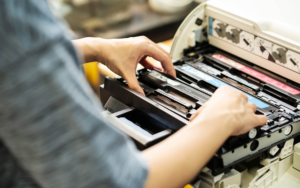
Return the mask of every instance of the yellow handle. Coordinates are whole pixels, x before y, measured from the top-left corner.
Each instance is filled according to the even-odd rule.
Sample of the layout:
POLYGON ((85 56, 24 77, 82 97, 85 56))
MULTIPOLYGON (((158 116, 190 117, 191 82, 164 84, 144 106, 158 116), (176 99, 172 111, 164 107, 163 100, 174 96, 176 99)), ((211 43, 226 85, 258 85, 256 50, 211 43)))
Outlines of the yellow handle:
POLYGON ((98 62, 91 62, 89 63, 85 63, 83 66, 85 74, 86 77, 88 81, 92 87, 95 91, 98 91, 100 83, 99 76, 98 66, 98 62))
POLYGON ((195 188, 189 184, 188 184, 183 188, 195 188))

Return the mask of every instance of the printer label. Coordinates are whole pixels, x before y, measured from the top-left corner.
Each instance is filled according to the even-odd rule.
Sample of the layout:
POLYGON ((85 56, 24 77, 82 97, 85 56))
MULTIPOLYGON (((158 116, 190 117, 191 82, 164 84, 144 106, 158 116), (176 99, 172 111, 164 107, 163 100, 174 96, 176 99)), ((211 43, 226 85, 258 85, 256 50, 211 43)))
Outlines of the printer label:
POLYGON ((223 22, 210 17, 208 18, 209 28, 208 26, 209 34, 212 36, 227 42, 233 45, 245 50, 249 52, 257 55, 273 63, 275 63, 293 71, 300 73, 300 54, 286 48, 264 39, 260 37, 247 32, 223 22))
POLYGON ((299 91, 276 80, 267 76, 252 69, 241 64, 226 57, 222 55, 218 54, 213 54, 212 57, 235 68, 250 75, 263 81, 280 89, 294 95, 300 94, 300 91, 299 91))
MULTIPOLYGON (((188 66, 182 66, 181 69, 182 69, 189 72, 194 75, 219 88, 219 87, 224 86, 229 86, 229 85, 202 72, 192 67, 187 65, 188 66)), ((269 105, 249 95, 245 94, 248 98, 248 102, 252 102, 252 103, 256 104, 256 106, 262 109, 268 107, 269 107, 269 105)))

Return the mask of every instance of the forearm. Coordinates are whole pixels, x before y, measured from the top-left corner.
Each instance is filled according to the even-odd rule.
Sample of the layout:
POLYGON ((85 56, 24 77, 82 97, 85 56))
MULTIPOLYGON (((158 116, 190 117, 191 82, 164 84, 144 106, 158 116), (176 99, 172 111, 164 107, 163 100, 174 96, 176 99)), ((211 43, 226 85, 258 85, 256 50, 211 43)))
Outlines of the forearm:
POLYGON ((103 41, 104 44, 105 39, 97 38, 81 38, 83 39, 72 40, 72 42, 76 49, 80 52, 84 59, 84 63, 86 63, 96 61, 101 61, 102 54, 103 48, 101 51, 102 46, 105 44, 101 45, 101 41, 103 41))
POLYGON ((205 165, 225 140, 232 134, 224 122, 205 120, 204 118, 200 125, 195 125, 192 123, 186 126, 169 138, 153 147, 146 150, 143 153, 149 164, 149 173, 145 188, 149 188, 156 187, 154 188, 165 187, 182 187, 194 178, 197 174, 205 165))

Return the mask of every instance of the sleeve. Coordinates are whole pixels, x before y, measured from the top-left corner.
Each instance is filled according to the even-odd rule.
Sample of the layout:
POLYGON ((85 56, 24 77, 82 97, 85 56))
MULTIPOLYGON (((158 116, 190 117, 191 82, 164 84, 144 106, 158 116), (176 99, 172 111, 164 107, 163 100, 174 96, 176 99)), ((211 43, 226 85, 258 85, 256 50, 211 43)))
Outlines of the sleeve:
POLYGON ((100 104, 89 87, 79 67, 80 62, 73 46, 64 33, 63 28, 52 16, 45 0, 0 0, 0 51, 0 136, 5 145, 15 157, 21 166, 41 187, 50 188, 72 188, 107 187, 138 188, 143 187, 148 173, 147 164, 145 160, 135 147, 132 141, 118 130, 106 122, 100 114, 101 110, 100 104))

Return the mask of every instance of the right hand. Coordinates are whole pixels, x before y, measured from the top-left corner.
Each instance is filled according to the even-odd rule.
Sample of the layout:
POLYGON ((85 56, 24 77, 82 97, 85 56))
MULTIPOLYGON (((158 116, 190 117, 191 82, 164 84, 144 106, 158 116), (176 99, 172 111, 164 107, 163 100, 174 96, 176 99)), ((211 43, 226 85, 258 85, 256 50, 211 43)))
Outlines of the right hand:
POLYGON ((190 122, 196 123, 201 120, 205 119, 212 122, 217 120, 219 125, 226 126, 231 130, 231 135, 234 136, 246 133, 255 127, 265 125, 267 122, 267 117, 264 115, 256 115, 257 106, 253 103, 248 103, 248 97, 243 93, 228 86, 220 87, 205 104, 197 110, 197 112, 191 117, 190 122))

